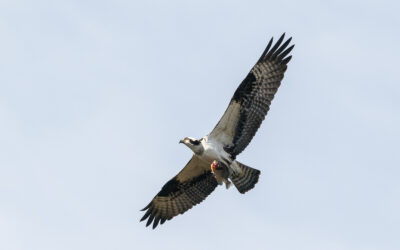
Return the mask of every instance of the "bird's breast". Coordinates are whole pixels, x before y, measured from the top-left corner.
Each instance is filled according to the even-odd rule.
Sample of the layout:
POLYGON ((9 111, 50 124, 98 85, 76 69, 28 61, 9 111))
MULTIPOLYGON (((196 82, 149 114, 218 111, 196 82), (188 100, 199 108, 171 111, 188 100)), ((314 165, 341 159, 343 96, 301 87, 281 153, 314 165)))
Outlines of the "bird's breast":
POLYGON ((229 158, 229 154, 223 149, 222 145, 219 144, 213 141, 208 141, 203 144, 203 146, 204 150, 202 156, 201 154, 201 158, 209 164, 210 164, 215 160, 222 162, 225 162, 227 158, 228 160, 229 158))

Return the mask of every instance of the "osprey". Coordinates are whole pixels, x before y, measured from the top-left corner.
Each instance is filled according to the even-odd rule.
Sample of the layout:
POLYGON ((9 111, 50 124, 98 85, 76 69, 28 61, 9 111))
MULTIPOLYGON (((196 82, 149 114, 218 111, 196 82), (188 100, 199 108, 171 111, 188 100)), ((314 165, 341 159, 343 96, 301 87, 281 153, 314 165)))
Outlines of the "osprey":
POLYGON ((228 177, 240 193, 244 193, 253 188, 259 179, 260 171, 245 165, 236 160, 236 156, 244 150, 253 138, 269 110, 271 102, 279 87, 288 63, 291 59, 290 53, 294 46, 288 47, 291 37, 282 44, 285 34, 283 34, 272 48, 273 37, 269 42, 266 48, 257 62, 236 90, 224 114, 211 133, 200 139, 187 137, 180 141, 192 150, 194 154, 191 159, 181 171, 164 185, 161 190, 142 211, 147 211, 140 221, 147 220, 146 227, 153 223, 153 229, 159 224, 171 219, 176 216, 185 212, 205 199, 218 185, 224 182, 229 186, 228 177))

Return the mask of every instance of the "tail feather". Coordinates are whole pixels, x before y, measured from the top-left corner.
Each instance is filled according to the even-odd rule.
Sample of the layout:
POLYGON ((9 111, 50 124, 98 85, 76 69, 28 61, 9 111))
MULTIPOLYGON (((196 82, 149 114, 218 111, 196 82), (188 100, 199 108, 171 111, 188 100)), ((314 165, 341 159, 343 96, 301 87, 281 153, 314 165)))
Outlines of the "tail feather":
POLYGON ((236 174, 232 173, 230 177, 233 183, 240 193, 244 194, 246 192, 252 189, 258 181, 260 173, 261 173, 260 170, 255 169, 247 166, 241 163, 236 161, 237 164, 242 171, 240 172, 242 173, 236 174))

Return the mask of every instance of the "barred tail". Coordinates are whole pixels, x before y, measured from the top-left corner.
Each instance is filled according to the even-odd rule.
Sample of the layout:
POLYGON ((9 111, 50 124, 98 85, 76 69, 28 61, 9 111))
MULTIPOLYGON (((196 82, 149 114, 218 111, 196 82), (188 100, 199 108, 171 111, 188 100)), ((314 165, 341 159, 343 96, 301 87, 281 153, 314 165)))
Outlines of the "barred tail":
POLYGON ((247 166, 241 163, 236 161, 238 167, 242 170, 241 173, 237 174, 232 173, 230 177, 230 178, 235 186, 238 190, 239 192, 243 194, 253 188, 258 181, 260 173, 261 173, 260 170, 255 169, 247 166))

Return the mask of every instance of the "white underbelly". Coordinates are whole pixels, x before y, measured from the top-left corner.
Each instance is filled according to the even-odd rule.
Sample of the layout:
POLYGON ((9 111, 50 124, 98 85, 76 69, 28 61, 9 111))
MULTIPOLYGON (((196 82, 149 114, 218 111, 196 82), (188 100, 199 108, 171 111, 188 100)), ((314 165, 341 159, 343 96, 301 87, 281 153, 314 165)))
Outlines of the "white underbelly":
POLYGON ((202 153, 201 158, 205 161, 210 164, 215 160, 222 162, 225 162, 229 167, 229 162, 226 162, 226 160, 230 160, 230 156, 229 155, 220 145, 210 142, 206 143, 205 142, 204 148, 203 155, 202 153))
POLYGON ((209 161, 210 163, 215 160, 220 161, 222 157, 221 156, 217 151, 210 149, 203 151, 202 157, 205 161, 209 161))

